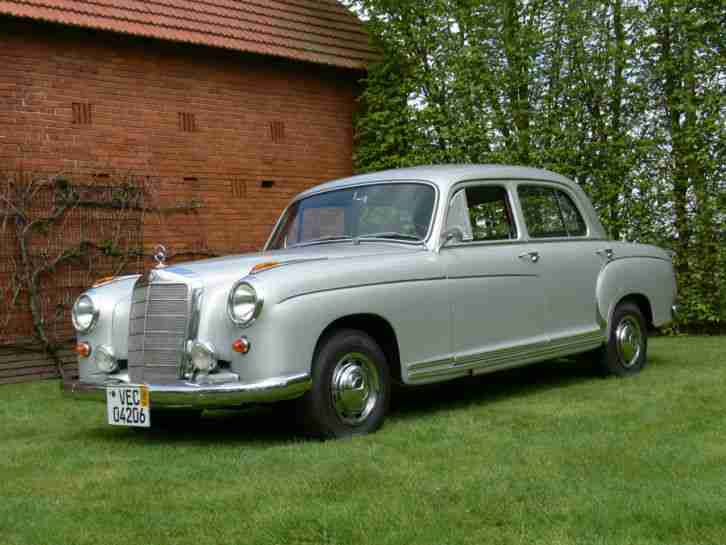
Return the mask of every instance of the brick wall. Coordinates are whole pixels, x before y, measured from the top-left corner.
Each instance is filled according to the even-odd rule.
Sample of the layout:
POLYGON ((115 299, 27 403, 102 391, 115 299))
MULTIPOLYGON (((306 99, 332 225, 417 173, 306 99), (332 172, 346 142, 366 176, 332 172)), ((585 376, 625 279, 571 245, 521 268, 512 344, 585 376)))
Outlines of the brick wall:
MULTIPOLYGON (((58 378, 59 374, 57 365, 50 357, 43 353, 8 349, 0 347, 0 384, 26 382, 36 380, 58 378)), ((63 365, 66 378, 77 378, 78 370, 77 355, 69 350, 64 350, 59 353, 59 358, 63 365)))
MULTIPOLYGON (((105 185, 109 173, 152 177, 160 206, 171 207, 197 201, 202 205, 193 212, 145 215, 142 227, 147 252, 160 241, 173 253, 206 251, 225 253, 256 250, 263 244, 282 208, 296 193, 315 184, 352 173, 353 119, 360 73, 279 59, 20 20, 0 16, 0 171, 71 172, 105 185)), ((0 349, 0 383, 55 376, 53 365, 44 356, 0 349)), ((13 336, 33 331, 27 310, 22 304, 11 318, 13 336)), ((0 332, 0 345, 11 341, 8 328, 0 332)), ((12 270, 10 261, 0 264, 0 272, 12 270)), ((73 299, 81 287, 68 294, 73 299)), ((5 260, 11 251, 0 251, 5 260)))
POLYGON ((198 200, 203 207, 192 213, 166 215, 163 221, 148 215, 143 230, 147 247, 162 241, 174 252, 206 248, 223 254, 260 248, 284 204, 299 191, 322 181, 352 174, 352 124, 359 73, 265 57, 44 24, 0 17, 0 169, 85 172, 102 177, 106 169, 158 177, 160 202, 166 206, 198 200))

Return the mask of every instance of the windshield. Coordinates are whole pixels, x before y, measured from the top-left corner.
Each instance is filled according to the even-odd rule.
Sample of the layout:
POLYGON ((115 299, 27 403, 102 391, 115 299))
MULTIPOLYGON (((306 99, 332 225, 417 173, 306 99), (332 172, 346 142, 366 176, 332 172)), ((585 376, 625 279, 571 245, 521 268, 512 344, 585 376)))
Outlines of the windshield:
POLYGON ((420 242, 426 238, 431 221, 435 197, 434 190, 431 186, 419 183, 386 183, 336 190, 317 194, 295 202, 288 209, 271 239, 268 249, 279 249, 297 245, 328 241, 371 238, 420 242))

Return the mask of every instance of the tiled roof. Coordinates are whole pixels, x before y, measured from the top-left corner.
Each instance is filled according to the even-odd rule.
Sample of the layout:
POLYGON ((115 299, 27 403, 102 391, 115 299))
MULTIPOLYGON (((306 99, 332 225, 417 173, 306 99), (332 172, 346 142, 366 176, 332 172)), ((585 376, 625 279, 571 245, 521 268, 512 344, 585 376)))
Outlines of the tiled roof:
POLYGON ((376 56, 358 19, 336 0, 0 0, 0 14, 29 18, 63 24, 104 30, 154 38, 277 56, 316 63, 363 70, 376 56))

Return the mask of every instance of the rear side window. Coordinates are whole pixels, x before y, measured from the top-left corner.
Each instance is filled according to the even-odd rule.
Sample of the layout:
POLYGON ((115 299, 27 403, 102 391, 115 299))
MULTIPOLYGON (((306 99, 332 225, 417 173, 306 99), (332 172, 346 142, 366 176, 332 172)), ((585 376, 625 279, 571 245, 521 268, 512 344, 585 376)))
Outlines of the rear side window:
POLYGON ((586 232, 586 225, 580 213, 571 198, 564 192, 556 188, 541 186, 527 186, 518 187, 518 192, 525 220, 530 236, 534 238, 550 238, 574 236, 584 236, 586 232))

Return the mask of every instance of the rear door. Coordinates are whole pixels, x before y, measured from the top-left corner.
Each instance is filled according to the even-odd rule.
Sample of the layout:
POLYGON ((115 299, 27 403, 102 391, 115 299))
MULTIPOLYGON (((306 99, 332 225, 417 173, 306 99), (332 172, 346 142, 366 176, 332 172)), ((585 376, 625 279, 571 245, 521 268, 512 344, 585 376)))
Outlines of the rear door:
POLYGON ((603 241, 591 239, 583 215, 576 204, 576 196, 570 193, 566 187, 552 184, 530 182, 517 184, 517 193, 530 244, 538 256, 538 268, 546 300, 546 332, 554 344, 571 344, 574 352, 580 342, 587 344, 601 332, 596 297, 596 283, 604 261, 598 253, 604 245, 603 241))

